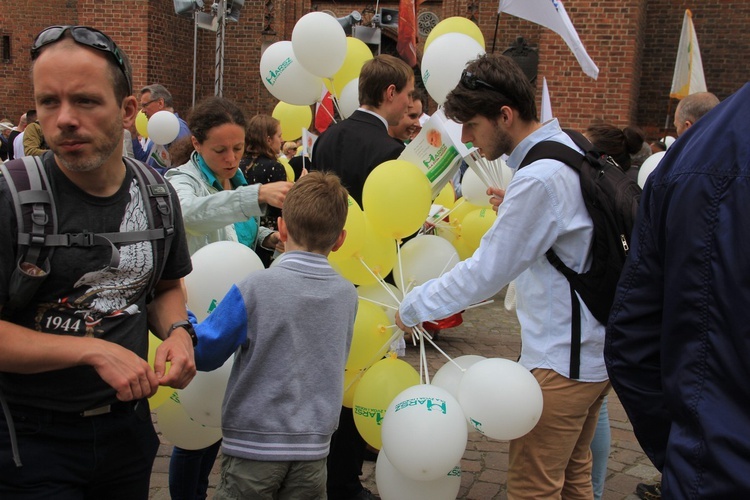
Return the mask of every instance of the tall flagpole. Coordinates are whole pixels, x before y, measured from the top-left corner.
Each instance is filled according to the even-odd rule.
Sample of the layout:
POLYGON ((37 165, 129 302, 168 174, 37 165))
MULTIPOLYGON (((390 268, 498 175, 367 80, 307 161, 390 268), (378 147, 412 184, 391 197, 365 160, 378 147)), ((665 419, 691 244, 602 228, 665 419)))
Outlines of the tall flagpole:
POLYGON ((224 59, 224 43, 226 24, 226 0, 219 0, 218 5, 218 21, 219 27, 217 31, 216 48, 215 77, 215 96, 223 97, 223 81, 224 59))

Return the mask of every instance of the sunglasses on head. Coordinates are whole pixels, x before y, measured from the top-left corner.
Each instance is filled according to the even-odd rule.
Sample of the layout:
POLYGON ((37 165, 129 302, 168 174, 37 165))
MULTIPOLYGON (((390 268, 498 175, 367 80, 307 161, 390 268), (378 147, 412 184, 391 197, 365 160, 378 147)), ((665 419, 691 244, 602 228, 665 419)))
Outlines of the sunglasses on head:
POLYGON ((31 57, 32 61, 38 57, 41 50, 44 46, 54 43, 60 40, 66 31, 70 32, 73 39, 77 43, 98 50, 105 52, 111 55, 126 78, 128 86, 128 94, 132 93, 130 74, 127 69, 121 52, 113 40, 101 31, 85 26, 52 26, 45 29, 37 35, 31 49, 31 57))
POLYGON ((502 90, 489 83, 484 81, 480 79, 475 75, 467 70, 464 70, 461 75, 460 82, 461 85, 471 90, 476 90, 479 88, 483 88, 495 91, 500 93, 505 94, 502 90))

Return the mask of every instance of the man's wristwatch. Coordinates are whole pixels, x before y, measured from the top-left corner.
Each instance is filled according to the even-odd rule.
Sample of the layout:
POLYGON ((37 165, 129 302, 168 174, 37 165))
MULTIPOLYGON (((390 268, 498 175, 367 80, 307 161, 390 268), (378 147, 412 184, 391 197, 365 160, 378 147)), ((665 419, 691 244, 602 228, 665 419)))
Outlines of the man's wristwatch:
POLYGON ((192 324, 189 320, 183 320, 174 323, 170 326, 165 337, 168 338, 175 329, 180 328, 184 328, 188 333, 192 341, 193 347, 196 347, 198 343, 198 338, 192 324))

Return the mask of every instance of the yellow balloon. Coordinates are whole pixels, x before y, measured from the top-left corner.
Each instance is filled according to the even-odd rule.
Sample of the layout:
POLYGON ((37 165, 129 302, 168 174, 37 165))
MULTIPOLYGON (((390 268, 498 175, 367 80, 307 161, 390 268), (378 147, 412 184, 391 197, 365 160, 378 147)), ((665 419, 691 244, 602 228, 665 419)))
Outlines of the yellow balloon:
POLYGON ((148 133, 147 128, 148 122, 148 118, 142 110, 137 113, 135 121, 136 129, 139 135, 145 138, 148 138, 148 133))
POLYGON ((443 188, 435 199, 433 203, 444 207, 449 210, 453 208, 456 200, 454 187, 449 181, 443 188))
POLYGON ((339 98, 341 92, 346 84, 359 77, 361 69, 365 62, 373 58, 372 52, 368 45, 361 40, 351 37, 346 37, 347 47, 345 59, 340 69, 335 73, 331 79, 324 79, 324 83, 331 94, 339 98))
MULTIPOLYGON (((166 402, 175 391, 173 388, 165 386, 160 386, 156 393, 149 398, 149 405, 152 411, 166 402)), ((149 332, 149 340, 148 361, 149 365, 154 366, 156 351, 163 341, 157 337, 153 333, 149 332)), ((167 372, 171 364, 168 362, 166 365, 167 372)))
POLYGON ((497 218, 497 214, 490 208, 484 208, 470 212, 466 215, 462 223, 461 234, 464 239, 466 245, 473 253, 479 246, 481 240, 484 235, 490 228, 497 218))
POLYGON ((346 231, 346 237, 343 245, 337 250, 329 254, 329 260, 339 262, 349 259, 361 250, 364 244, 365 238, 365 216, 357 201, 350 196, 348 198, 348 210, 347 217, 344 228, 346 231))
POLYGON ((287 177, 287 181, 291 182, 295 182, 295 176, 294 171, 289 163, 288 158, 281 156, 276 159, 285 169, 287 177))
POLYGON ((395 240, 382 235, 373 229, 369 220, 364 216, 365 235, 361 250, 348 258, 337 260, 331 258, 336 252, 330 252, 329 261, 333 267, 345 278, 357 285, 375 284, 379 279, 383 279, 390 273, 394 266, 397 258, 397 244, 395 240), (372 272, 368 271, 368 267, 372 272))
POLYGON ((390 357, 379 361, 364 373, 355 393, 353 402, 354 418, 355 424, 360 434, 368 444, 377 449, 382 448, 381 431, 381 424, 387 408, 395 397, 407 388, 418 385, 420 381, 418 372, 409 364, 394 357, 390 357))
POLYGON ((312 111, 310 106, 301 106, 289 104, 282 101, 277 104, 272 112, 272 116, 280 122, 283 140, 292 141, 302 136, 302 129, 310 127, 312 119, 312 111))
POLYGON ((360 299, 354 326, 354 330, 349 353, 345 368, 349 371, 355 371, 366 369, 384 356, 390 346, 389 341, 394 329, 388 328, 390 323, 386 314, 380 307, 370 302, 360 299))
POLYGON ((473 250, 466 244, 466 239, 460 236, 451 241, 452 244, 458 253, 461 260, 465 260, 473 255, 473 250))
POLYGON ((344 389, 342 405, 348 408, 352 408, 354 395, 365 370, 345 370, 344 377, 344 389))
POLYGON ((425 53, 430 43, 438 37, 447 33, 461 33, 469 36, 478 42, 484 50, 485 42, 484 37, 480 29, 475 23, 468 19, 463 17, 458 16, 447 18, 437 24, 432 30, 425 41, 424 49, 425 53))
POLYGON ((363 207, 366 216, 376 230, 385 235, 397 239, 411 235, 423 225, 429 213, 432 198, 430 182, 426 176, 416 165, 404 160, 391 160, 380 164, 369 174, 363 187, 363 207))
POLYGON ((466 215, 471 212, 481 208, 467 201, 463 197, 459 197, 456 201, 452 211, 451 212, 448 217, 451 225, 459 229, 466 215))

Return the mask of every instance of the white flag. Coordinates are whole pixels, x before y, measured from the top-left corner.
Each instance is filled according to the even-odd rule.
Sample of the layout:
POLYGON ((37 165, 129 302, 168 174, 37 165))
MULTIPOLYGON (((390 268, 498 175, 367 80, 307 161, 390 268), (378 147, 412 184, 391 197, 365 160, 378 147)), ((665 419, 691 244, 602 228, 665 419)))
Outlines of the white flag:
POLYGON ((595 79, 598 77, 599 69, 587 53, 561 1, 557 0, 500 0, 498 12, 504 12, 530 21, 546 27, 560 35, 571 49, 584 72, 589 76, 595 79))
POLYGON ((541 123, 545 123, 553 118, 551 107, 551 102, 546 77, 543 77, 543 84, 541 104, 541 111, 540 115, 541 123))
POLYGON ((319 136, 311 132, 306 128, 302 128, 302 153, 303 157, 311 158, 313 146, 318 137, 319 136))
POLYGON ((672 84, 670 92, 670 97, 680 99, 697 92, 706 92, 707 90, 699 47, 697 38, 692 20, 692 14, 690 10, 686 10, 684 16, 672 84))

